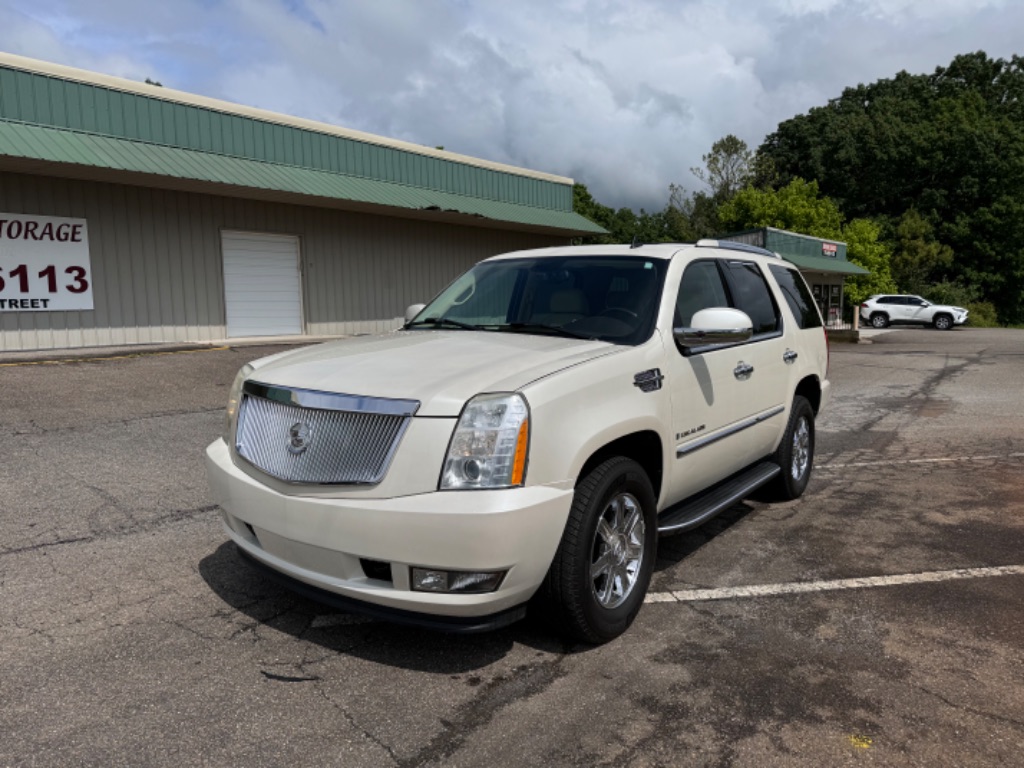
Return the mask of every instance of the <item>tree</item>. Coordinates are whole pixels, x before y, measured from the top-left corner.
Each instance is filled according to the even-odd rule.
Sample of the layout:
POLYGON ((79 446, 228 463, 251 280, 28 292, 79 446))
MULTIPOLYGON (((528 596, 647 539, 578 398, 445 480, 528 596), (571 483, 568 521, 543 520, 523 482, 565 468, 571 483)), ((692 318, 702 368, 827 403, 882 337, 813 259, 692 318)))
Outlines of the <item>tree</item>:
MULTIPOLYGON (((758 157, 773 164, 783 185, 795 178, 817 179, 822 193, 835 200, 845 215, 898 221, 912 208, 932 227, 934 241, 951 248, 957 258, 938 268, 942 277, 976 287, 996 305, 1004 321, 1024 321, 1024 58, 991 59, 983 52, 956 56, 950 65, 926 76, 899 72, 895 77, 845 89, 838 98, 780 124, 758 149, 758 157)), ((945 251, 933 255, 944 260, 945 251)))
POLYGON ((664 212, 648 213, 642 209, 637 213, 627 207, 615 210, 596 201, 584 184, 576 183, 573 188, 573 211, 604 227, 610 234, 589 236, 578 240, 579 243, 596 244, 629 243, 636 239, 641 242, 652 243, 672 241, 664 212))
POLYGON ((741 190, 730 200, 723 204, 719 210, 720 225, 726 232, 769 226, 827 239, 838 239, 841 233, 843 216, 838 207, 831 199, 820 197, 817 182, 807 182, 801 179, 795 179, 779 190, 760 190, 750 186, 741 190))
POLYGON ((751 177, 754 155, 746 143, 734 135, 729 134, 713 143, 710 153, 701 156, 705 167, 691 167, 691 172, 709 188, 713 197, 722 200, 729 198, 748 183, 751 177))
POLYGON ((713 196, 699 191, 688 195, 680 185, 670 184, 669 191, 669 202, 664 213, 670 242, 693 242, 702 238, 712 237, 720 231, 718 212, 719 202, 713 196))
POLYGON ((847 243, 847 255, 849 260, 869 271, 868 275, 854 275, 846 278, 844 290, 848 306, 855 306, 874 294, 896 292, 897 286, 891 275, 890 269, 891 249, 885 242, 880 239, 881 227, 876 223, 868 219, 861 218, 852 220, 843 227, 840 239, 847 243))
MULTIPOLYGON (((607 206, 601 204, 593 198, 587 187, 581 183, 574 183, 573 188, 573 211, 611 232, 613 228, 614 210, 607 206)), ((611 243, 618 242, 609 235, 595 235, 584 238, 579 242, 594 243, 611 243)))
POLYGON ((942 277, 942 272, 952 264, 953 252, 951 248, 935 240, 932 225, 915 210, 911 208, 902 215, 896 228, 895 248, 891 262, 891 269, 895 282, 903 292, 918 294, 926 292, 927 287, 942 277))

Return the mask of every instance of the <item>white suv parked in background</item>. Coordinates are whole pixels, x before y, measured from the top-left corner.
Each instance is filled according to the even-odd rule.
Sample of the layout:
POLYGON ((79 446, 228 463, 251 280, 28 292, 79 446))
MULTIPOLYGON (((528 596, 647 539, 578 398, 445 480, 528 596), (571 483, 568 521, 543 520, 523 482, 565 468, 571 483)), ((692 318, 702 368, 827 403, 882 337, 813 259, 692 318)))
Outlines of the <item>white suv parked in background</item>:
POLYGON ((429 627, 472 631, 503 626, 535 607, 569 637, 588 642, 604 642, 624 632, 640 610, 654 566, 658 537, 696 527, 762 486, 777 500, 800 497, 812 473, 816 417, 829 398, 827 340, 815 302, 797 270, 766 250, 734 243, 702 241, 694 245, 564 247, 506 254, 483 261, 449 285, 428 305, 411 307, 401 331, 307 347, 255 361, 241 369, 230 394, 226 436, 207 448, 207 471, 229 535, 247 559, 268 569, 300 593, 354 611, 429 627))
POLYGON ((948 330, 954 325, 961 325, 966 322, 969 310, 959 307, 933 304, 916 295, 873 295, 860 305, 860 316, 862 321, 876 328, 884 328, 892 324, 929 324, 940 330, 948 330))

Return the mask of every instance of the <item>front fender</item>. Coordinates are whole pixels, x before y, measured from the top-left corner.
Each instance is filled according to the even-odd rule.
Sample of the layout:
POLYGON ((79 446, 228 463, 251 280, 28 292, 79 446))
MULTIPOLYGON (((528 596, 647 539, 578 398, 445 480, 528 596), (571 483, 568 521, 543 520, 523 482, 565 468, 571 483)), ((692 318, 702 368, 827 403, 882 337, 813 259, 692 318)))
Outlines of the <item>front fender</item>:
POLYGON ((534 383, 523 391, 531 406, 531 438, 527 480, 528 484, 574 485, 587 460, 604 446, 627 435, 649 430, 655 432, 662 441, 663 475, 669 468, 664 465, 671 453, 668 437, 672 406, 666 388, 645 392, 635 385, 634 378, 637 373, 659 367, 658 343, 632 349, 629 353, 596 360, 534 383))

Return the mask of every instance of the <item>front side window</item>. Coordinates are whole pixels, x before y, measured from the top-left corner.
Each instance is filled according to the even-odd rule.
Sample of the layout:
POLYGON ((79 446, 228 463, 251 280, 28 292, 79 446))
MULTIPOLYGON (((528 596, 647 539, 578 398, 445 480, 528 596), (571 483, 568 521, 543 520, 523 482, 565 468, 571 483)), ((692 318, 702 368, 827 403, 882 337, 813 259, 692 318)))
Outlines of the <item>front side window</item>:
POLYGON ((636 345, 651 337, 656 319, 667 261, 627 256, 569 256, 496 260, 480 263, 458 278, 435 298, 405 329, 412 330, 427 328, 461 329, 553 335, 605 341, 610 343, 636 345))
POLYGON ((730 303, 727 290, 715 260, 700 260, 693 262, 687 266, 682 277, 676 301, 674 327, 687 327, 691 325, 693 315, 700 310, 716 307, 729 307, 730 303))
POLYGON ((779 287, 799 326, 803 329, 821 327, 822 323, 821 317, 812 295, 801 275, 795 270, 779 265, 771 264, 769 268, 779 287))

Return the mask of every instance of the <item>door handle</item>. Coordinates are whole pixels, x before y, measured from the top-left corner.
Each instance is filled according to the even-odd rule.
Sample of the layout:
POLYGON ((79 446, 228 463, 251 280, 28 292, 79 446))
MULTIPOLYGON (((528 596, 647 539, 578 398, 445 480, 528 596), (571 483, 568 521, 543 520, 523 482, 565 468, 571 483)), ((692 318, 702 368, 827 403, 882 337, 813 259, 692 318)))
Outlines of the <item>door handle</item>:
POLYGON ((788 364, 792 364, 798 357, 798 353, 792 350, 787 350, 783 355, 784 362, 788 364))
POLYGON ((754 371, 754 367, 751 365, 741 361, 734 370, 734 374, 737 379, 742 380, 748 380, 754 371))

